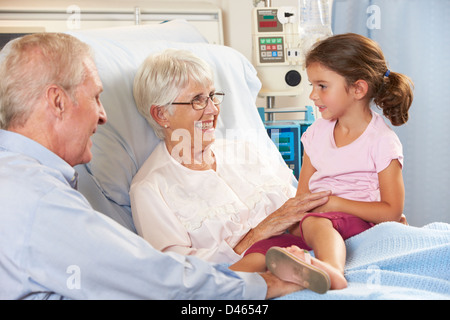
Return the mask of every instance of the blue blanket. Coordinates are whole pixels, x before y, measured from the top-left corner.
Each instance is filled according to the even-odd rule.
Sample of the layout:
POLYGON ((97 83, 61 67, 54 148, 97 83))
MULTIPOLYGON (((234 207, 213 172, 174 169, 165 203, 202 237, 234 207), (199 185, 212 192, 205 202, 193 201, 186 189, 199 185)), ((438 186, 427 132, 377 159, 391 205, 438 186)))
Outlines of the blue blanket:
POLYGON ((374 300, 379 299, 450 299, 450 224, 442 223, 433 223, 421 228, 403 225, 398 223, 389 222, 380 224, 346 241, 347 257, 345 274, 349 286, 343 290, 330 290, 326 294, 320 295, 308 290, 299 291, 281 298, 285 300, 331 299, 329 300, 358 299, 374 300))

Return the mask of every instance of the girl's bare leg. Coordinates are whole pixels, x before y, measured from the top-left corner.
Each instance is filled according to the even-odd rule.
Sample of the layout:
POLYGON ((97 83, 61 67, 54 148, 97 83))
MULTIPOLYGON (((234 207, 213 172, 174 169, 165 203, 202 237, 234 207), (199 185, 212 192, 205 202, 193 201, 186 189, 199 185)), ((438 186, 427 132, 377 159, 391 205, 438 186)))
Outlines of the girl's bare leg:
POLYGON ((334 228, 330 220, 323 218, 311 216, 305 219, 302 224, 303 232, 306 243, 312 248, 313 248, 316 259, 312 259, 312 264, 321 268, 329 274, 331 281, 331 289, 342 289, 347 287, 347 282, 344 276, 344 271, 346 256, 346 250, 344 241, 339 233, 334 228))
POLYGON ((265 257, 263 254, 259 253, 250 253, 234 264, 228 268, 234 271, 251 272, 265 272, 266 270, 265 257))

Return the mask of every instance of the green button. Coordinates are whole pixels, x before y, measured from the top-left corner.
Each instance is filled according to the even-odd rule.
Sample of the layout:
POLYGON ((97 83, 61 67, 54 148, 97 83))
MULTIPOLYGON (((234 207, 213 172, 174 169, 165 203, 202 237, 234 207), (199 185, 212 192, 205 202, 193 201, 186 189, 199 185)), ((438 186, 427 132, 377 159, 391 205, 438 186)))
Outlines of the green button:
POLYGON ((282 38, 277 38, 277 43, 280 44, 282 43, 282 38))
POLYGON ((272 44, 276 44, 277 39, 276 38, 272 38, 271 41, 272 44))
POLYGON ((260 38, 260 44, 265 44, 266 43, 266 39, 262 38, 260 38))

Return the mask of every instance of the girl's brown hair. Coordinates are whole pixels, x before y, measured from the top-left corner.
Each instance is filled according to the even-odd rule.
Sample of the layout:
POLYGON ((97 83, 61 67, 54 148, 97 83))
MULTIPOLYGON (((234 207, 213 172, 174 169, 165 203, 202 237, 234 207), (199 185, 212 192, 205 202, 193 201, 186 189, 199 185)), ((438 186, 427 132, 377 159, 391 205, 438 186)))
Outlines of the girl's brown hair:
POLYGON ((391 71, 387 72, 388 68, 382 51, 376 42, 363 36, 351 33, 332 36, 315 44, 306 56, 306 67, 316 62, 344 77, 349 87, 359 80, 363 80, 367 82, 369 89, 367 95, 368 99, 373 100, 383 111, 384 116, 389 119, 393 125, 398 126, 407 122, 409 116, 408 112, 413 99, 413 83, 411 79, 405 75, 391 71))

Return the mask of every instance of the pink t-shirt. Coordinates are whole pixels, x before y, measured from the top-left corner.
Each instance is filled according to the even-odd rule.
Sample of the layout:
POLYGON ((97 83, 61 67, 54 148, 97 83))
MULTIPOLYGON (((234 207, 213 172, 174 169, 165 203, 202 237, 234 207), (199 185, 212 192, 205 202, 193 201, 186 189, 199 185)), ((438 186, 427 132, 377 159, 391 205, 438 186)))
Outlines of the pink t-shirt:
POLYGON ((310 179, 309 186, 311 192, 330 190, 337 196, 351 200, 372 202, 380 200, 378 173, 385 169, 393 159, 398 159, 403 167, 403 159, 402 146, 397 136, 392 129, 387 126, 381 115, 372 111, 372 119, 363 134, 350 144, 339 148, 335 145, 334 134, 334 129, 336 122, 318 118, 307 130, 303 135, 301 140, 303 143, 305 152, 310 158, 313 167, 317 170, 310 179))

